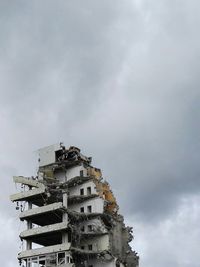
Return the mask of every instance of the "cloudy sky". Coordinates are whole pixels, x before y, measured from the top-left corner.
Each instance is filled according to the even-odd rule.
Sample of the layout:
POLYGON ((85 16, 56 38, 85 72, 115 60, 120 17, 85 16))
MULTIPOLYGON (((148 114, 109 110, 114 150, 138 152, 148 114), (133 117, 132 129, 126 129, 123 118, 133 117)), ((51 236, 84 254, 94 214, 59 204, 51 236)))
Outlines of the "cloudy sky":
POLYGON ((34 175, 37 169, 36 150, 41 147, 62 141, 68 146, 72 145, 79 146, 84 154, 93 157, 93 164, 102 169, 104 176, 111 184, 127 223, 134 227, 135 238, 133 246, 140 256, 140 267, 199 267, 200 219, 200 169, 199 165, 200 153, 200 102, 200 39, 199 35, 200 23, 200 2, 196 0, 83 0, 45 0, 19 1, 0 0, 0 127, 1 131, 0 148, 0 254, 2 266, 11 267, 17 266, 16 257, 21 248, 21 243, 17 237, 22 227, 18 220, 14 205, 9 200, 9 195, 15 192, 15 187, 12 182, 12 175, 34 175))

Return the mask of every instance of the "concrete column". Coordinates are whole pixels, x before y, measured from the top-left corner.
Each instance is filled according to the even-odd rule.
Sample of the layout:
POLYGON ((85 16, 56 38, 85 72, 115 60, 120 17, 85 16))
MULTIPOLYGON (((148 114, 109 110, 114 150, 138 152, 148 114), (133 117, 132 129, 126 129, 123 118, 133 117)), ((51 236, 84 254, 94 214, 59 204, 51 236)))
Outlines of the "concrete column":
MULTIPOLYGON (((27 240, 26 244, 26 248, 27 250, 31 250, 32 248, 32 242, 28 240, 27 240)), ((32 229, 32 225, 31 221, 27 220, 27 229, 32 229)), ((28 210, 32 209, 32 203, 30 202, 28 202, 28 210)))
MULTIPOLYGON (((67 190, 63 190, 63 205, 66 209, 68 206, 68 194, 67 190)), ((68 241, 68 233, 66 232, 65 231, 62 235, 62 243, 67 243, 68 241)), ((63 213, 63 217, 62 220, 64 222, 68 221, 68 215, 65 211, 65 213, 63 213)))
POLYGON ((31 267, 31 263, 27 263, 27 267, 31 267))

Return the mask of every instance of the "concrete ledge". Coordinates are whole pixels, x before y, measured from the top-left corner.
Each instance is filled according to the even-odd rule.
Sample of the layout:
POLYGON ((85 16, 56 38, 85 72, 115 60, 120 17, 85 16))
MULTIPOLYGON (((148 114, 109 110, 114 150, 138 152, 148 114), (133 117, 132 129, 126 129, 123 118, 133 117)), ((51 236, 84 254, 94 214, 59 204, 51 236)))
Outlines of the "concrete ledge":
POLYGON ((91 194, 89 195, 72 195, 68 196, 68 200, 69 204, 79 203, 79 202, 83 203, 82 202, 87 200, 90 199, 95 198, 99 198, 99 195, 97 194, 91 194))
POLYGON ((63 209, 63 205, 62 202, 57 202, 59 203, 56 203, 40 207, 31 209, 23 212, 19 215, 19 218, 22 220, 36 216, 50 212, 57 211, 55 210, 63 209))
POLYGON ((39 189, 34 189, 27 191, 11 195, 10 198, 11 201, 13 202, 17 201, 21 201, 26 200, 32 197, 35 197, 44 193, 45 193, 45 188, 37 188, 39 189))
POLYGON ((33 187, 42 188, 44 188, 44 185, 40 182, 37 180, 35 180, 29 177, 17 176, 13 176, 13 179, 14 183, 18 183, 33 187))
POLYGON ((88 176, 82 176, 84 177, 80 176, 75 176, 77 177, 74 177, 70 179, 62 185, 64 186, 71 187, 73 187, 77 185, 82 184, 90 180, 92 180, 92 177, 88 176))
POLYGON ((18 254, 18 259, 21 259, 30 257, 43 255, 48 254, 59 252, 66 251, 68 251, 70 248, 71 243, 63 243, 65 244, 61 244, 52 246, 44 247, 36 249, 29 250, 23 251, 22 252, 18 254))
POLYGON ((99 254, 103 254, 106 250, 100 250, 96 251, 92 250, 84 250, 79 248, 71 247, 71 251, 72 251, 77 254, 93 255, 99 254))
POLYGON ((41 227, 34 228, 27 230, 23 231, 20 235, 20 238, 25 239, 27 239, 36 236, 49 233, 56 232, 64 230, 68 228, 68 222, 61 222, 63 223, 58 223, 41 227))

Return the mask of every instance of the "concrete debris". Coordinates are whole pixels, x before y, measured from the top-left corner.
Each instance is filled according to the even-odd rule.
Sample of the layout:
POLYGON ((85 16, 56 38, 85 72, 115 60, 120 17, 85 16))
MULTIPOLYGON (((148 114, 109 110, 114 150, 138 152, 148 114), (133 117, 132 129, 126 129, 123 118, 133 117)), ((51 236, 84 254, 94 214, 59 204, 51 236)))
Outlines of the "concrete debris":
POLYGON ((103 180, 101 170, 92 166, 91 163, 92 158, 82 155, 79 148, 72 146, 68 149, 61 143, 56 145, 50 146, 39 150, 39 168, 36 177, 30 177, 14 176, 14 182, 21 185, 21 192, 10 196, 12 202, 16 202, 16 209, 21 211, 19 215, 20 220, 27 222, 27 229, 20 234, 21 240, 26 242, 26 249, 22 251, 18 254, 19 263, 24 267, 98 267, 102 266, 113 267, 139 267, 139 258, 136 252, 132 250, 129 244, 133 239, 133 228, 125 226, 123 216, 118 213, 119 208, 109 184, 103 180), (33 244, 39 245, 39 248, 33 248, 33 244))

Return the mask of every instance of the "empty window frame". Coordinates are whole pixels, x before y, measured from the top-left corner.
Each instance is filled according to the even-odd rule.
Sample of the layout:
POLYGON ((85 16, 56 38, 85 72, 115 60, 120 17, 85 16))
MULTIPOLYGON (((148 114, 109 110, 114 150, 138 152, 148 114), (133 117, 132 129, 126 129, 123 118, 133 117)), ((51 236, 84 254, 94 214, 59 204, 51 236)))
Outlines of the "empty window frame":
POLYGON ((84 207, 81 207, 80 210, 81 213, 84 213, 84 207))
POLYGON ((87 187, 87 195, 91 195, 91 187, 87 187))
POLYGON ((27 261, 27 266, 34 267, 38 267, 39 263, 38 261, 38 257, 34 258, 28 258, 27 261))
POLYGON ((73 260, 71 256, 66 256, 66 263, 73 263, 73 260))
POLYGON ((84 188, 81 188, 80 191, 80 195, 84 195, 84 188))
POLYGON ((89 244, 88 246, 88 250, 92 250, 93 247, 92 244, 89 244))
POLYGON ((81 246, 81 248, 83 251, 85 247, 83 246, 81 246))
POLYGON ((83 226, 85 225, 81 226, 80 230, 82 231, 80 232, 85 232, 85 226, 83 226))
POLYGON ((39 256, 39 267, 44 267, 46 264, 46 257, 44 256, 39 256))
POLYGON ((65 264, 65 253, 63 252, 59 253, 57 255, 57 264, 58 266, 64 264, 65 264))
POLYGON ((88 206, 87 207, 87 212, 90 213, 92 212, 92 206, 90 205, 88 206))
POLYGON ((80 176, 83 177, 84 175, 84 171, 82 170, 80 170, 80 176))
POLYGON ((70 231, 68 234, 68 243, 71 243, 72 241, 72 235, 70 231))
POLYGON ((93 230, 93 225, 88 225, 88 232, 92 232, 93 230))

